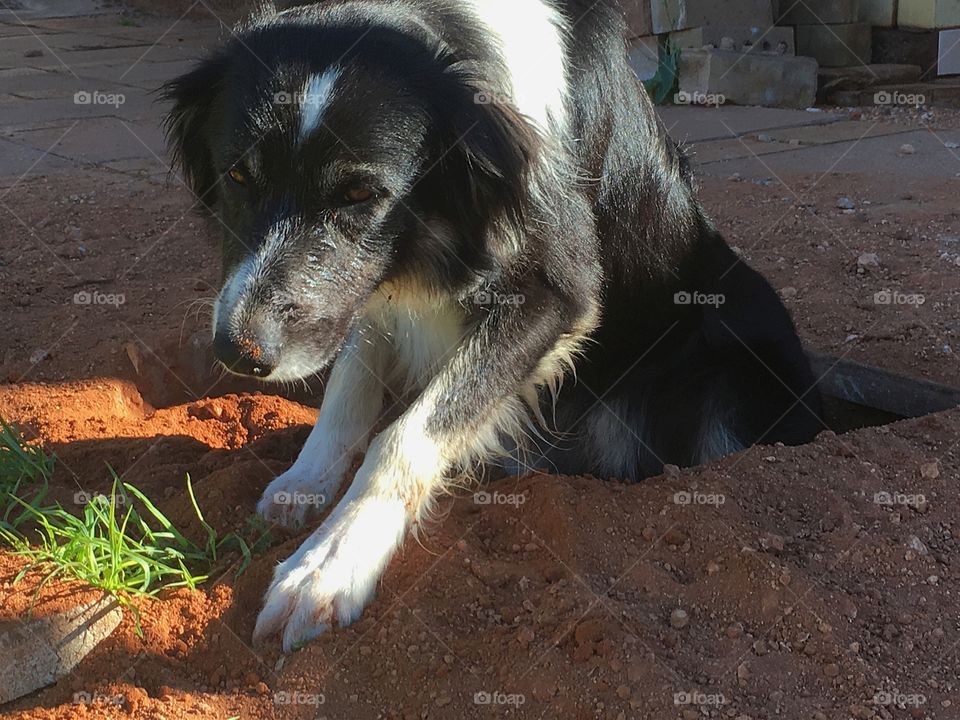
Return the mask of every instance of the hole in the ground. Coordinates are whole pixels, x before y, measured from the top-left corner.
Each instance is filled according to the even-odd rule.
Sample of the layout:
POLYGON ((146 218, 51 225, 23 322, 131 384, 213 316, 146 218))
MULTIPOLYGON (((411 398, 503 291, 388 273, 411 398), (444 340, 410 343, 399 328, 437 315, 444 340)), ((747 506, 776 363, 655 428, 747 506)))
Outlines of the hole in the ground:
POLYGON ((824 402, 825 423, 834 431, 840 433, 861 428, 884 425, 904 419, 924 416, 960 406, 960 390, 928 381, 912 378, 843 358, 811 353, 811 360, 815 376, 821 378, 820 387, 824 402))

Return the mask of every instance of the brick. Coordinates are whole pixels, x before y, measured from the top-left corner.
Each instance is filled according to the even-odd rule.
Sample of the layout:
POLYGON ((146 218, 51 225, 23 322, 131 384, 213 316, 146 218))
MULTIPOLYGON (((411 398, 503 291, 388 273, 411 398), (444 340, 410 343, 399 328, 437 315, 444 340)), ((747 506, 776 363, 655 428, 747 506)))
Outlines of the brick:
POLYGON ((622 4, 627 24, 627 39, 632 39, 638 37, 652 35, 651 0, 622 0, 622 4))
POLYGON ((777 24, 788 25, 846 24, 857 22, 859 18, 858 0, 783 0, 780 4, 783 13, 777 18, 777 24))
POLYGON ((794 30, 788 27, 772 27, 713 25, 678 31, 670 34, 671 41, 675 47, 700 49, 708 44, 721 49, 724 38, 733 40, 735 51, 759 52, 780 55, 795 55, 794 30))
POLYGON ((898 14, 898 26, 925 29, 936 29, 956 27, 960 26, 960 3, 955 0, 900 0, 898 14))
POLYGON ((861 22, 866 22, 873 26, 891 27, 896 25, 896 9, 895 0, 860 0, 860 9, 859 18, 861 22))
POLYGON ((871 59, 871 43, 872 35, 871 28, 866 22, 835 25, 796 25, 796 45, 798 54, 813 57, 821 65, 827 67, 842 67, 869 63, 871 59))
POLYGON ((921 78, 925 79, 935 76, 939 52, 937 31, 915 31, 890 28, 874 27, 872 31, 872 63, 913 64, 921 67, 921 78))
POLYGON ((732 25, 755 25, 768 28, 774 24, 771 0, 651 0, 651 11, 653 32, 657 34, 697 27, 721 24, 732 25))
POLYGON ((657 70, 659 62, 659 55, 658 38, 654 35, 631 40, 628 49, 628 59, 631 66, 640 80, 647 80, 653 77, 657 70))
POLYGON ((812 106, 815 101, 817 84, 817 63, 812 58, 745 53, 719 50, 682 50, 680 58, 679 90, 685 94, 722 95, 726 102, 743 105, 757 105, 770 107, 805 108, 812 106))
POLYGON ((91 603, 57 614, 27 621, 12 620, 0 622, 0 637, 3 641, 4 664, 0 668, 0 705, 53 683, 70 672, 93 648, 112 633, 122 619, 122 613, 115 600, 105 598, 98 602, 91 603))

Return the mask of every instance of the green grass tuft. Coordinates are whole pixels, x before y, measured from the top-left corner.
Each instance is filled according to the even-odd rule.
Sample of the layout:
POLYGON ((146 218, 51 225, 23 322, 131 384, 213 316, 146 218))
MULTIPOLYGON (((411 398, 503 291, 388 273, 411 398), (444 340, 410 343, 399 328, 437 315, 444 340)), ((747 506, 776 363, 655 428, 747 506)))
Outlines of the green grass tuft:
POLYGON ((184 587, 195 589, 208 578, 226 552, 237 551, 241 556, 237 576, 250 564, 254 552, 269 544, 269 535, 261 528, 251 524, 248 529, 255 532, 258 539, 252 545, 235 532, 219 538, 215 529, 207 523, 197 503, 190 477, 186 477, 186 487, 193 510, 204 532, 205 538, 199 543, 187 538, 137 487, 121 481, 112 468, 113 485, 109 495, 96 495, 86 502, 79 515, 68 511, 58 504, 42 505, 55 460, 40 449, 23 443, 12 426, 0 420, 0 501, 4 510, 0 528, 0 539, 16 554, 31 561, 15 578, 15 583, 35 568, 45 572, 36 592, 53 579, 73 578, 110 593, 137 615, 134 598, 152 596, 165 589, 184 587), (20 529, 27 524, 35 531, 26 535, 20 529))

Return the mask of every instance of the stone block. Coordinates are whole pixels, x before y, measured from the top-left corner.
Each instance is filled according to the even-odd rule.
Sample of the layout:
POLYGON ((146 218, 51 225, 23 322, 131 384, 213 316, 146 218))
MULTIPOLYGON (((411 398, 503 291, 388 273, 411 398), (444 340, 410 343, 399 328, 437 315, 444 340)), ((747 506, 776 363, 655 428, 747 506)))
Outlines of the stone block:
POLYGON ((859 21, 868 23, 873 26, 891 27, 896 25, 897 17, 895 0, 860 0, 860 4, 859 21))
POLYGON ((960 74, 960 30, 944 30, 939 33, 938 75, 951 75, 960 74))
POLYGON ((786 25, 802 25, 843 24, 854 23, 859 20, 859 13, 858 0, 790 0, 780 4, 782 12, 777 19, 777 24, 786 25))
POLYGON ((5 660, 0 668, 0 705, 51 684, 67 674, 98 644, 112 633, 122 619, 122 613, 116 601, 106 596, 103 600, 45 617, 31 620, 5 620, 0 623, 0 646, 5 660))
POLYGON ((872 33, 870 25, 863 23, 832 25, 796 25, 796 45, 798 54, 813 57, 821 66, 832 67, 842 67, 869 63, 871 59, 871 45, 872 33))
POLYGON ((816 98, 818 65, 814 59, 804 57, 778 56, 717 50, 683 50, 680 57, 679 88, 685 97, 696 98, 705 96, 722 97, 722 101, 742 105, 756 105, 770 107, 803 108, 812 106, 816 98))
POLYGON ((640 80, 647 80, 653 77, 657 71, 659 63, 659 55, 658 38, 654 35, 630 40, 628 48, 628 61, 640 80))
POLYGON ((903 86, 915 84, 920 80, 921 68, 915 65, 875 64, 866 66, 860 65, 842 68, 819 68, 818 102, 840 105, 849 105, 848 99, 855 96, 859 97, 859 92, 865 89, 880 86, 903 86))
POLYGON ((627 39, 651 35, 652 33, 651 0, 622 0, 622 4, 627 24, 627 39))
POLYGON ((700 49, 710 44, 716 48, 747 52, 758 52, 779 55, 795 55, 794 30, 788 27, 774 27, 710 25, 679 31, 669 34, 674 47, 700 49), (724 47, 731 40, 733 47, 724 47))
POLYGON ((696 27, 719 24, 732 25, 755 25, 761 27, 769 27, 774 24, 771 0, 651 0, 651 15, 654 33, 659 34, 696 27))
POLYGON ((919 82, 921 71, 920 66, 905 64, 873 64, 869 65, 858 65, 840 68, 830 68, 820 67, 819 74, 821 86, 828 85, 833 89, 862 89, 882 85, 913 84, 919 82))
POLYGON ((898 26, 925 29, 939 29, 956 27, 960 26, 960 3, 955 0, 901 0, 898 7, 898 26))
POLYGON ((935 31, 917 31, 878 27, 873 27, 872 32, 872 63, 908 64, 921 66, 921 78, 925 79, 935 76, 938 62, 939 48, 939 33, 935 31))

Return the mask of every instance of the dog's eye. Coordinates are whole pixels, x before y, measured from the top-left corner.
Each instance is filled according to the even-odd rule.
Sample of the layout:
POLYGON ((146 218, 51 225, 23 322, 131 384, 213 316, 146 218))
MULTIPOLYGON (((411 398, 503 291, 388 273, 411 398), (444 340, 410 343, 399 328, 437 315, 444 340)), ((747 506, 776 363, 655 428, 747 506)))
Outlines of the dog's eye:
POLYGON ((374 197, 374 192, 368 188, 360 186, 349 188, 344 194, 344 198, 348 203, 356 204, 368 201, 374 197))
POLYGON ((234 167, 229 170, 228 175, 232 181, 239 185, 246 185, 247 181, 247 175, 240 167, 234 167))

